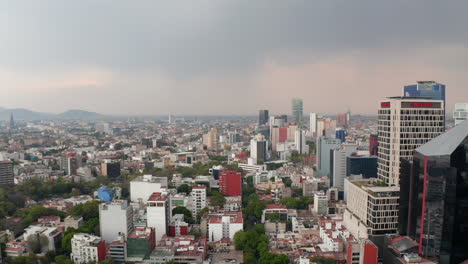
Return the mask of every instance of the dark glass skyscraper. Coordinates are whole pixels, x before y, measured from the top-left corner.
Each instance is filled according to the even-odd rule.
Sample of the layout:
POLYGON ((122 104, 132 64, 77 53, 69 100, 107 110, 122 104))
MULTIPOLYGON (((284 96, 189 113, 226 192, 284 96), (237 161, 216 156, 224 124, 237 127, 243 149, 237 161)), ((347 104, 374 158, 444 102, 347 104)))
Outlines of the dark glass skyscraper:
POLYGON ((400 206, 400 234, 408 235, 418 243, 420 256, 431 258, 440 263, 460 263, 468 258, 468 243, 466 242, 468 234, 468 122, 464 122, 451 130, 437 137, 416 149, 412 164, 406 160, 402 165, 400 185, 401 189, 400 206))
POLYGON ((430 99, 439 100, 443 100, 445 106, 445 90, 446 86, 443 84, 438 83, 433 81, 418 81, 417 84, 404 86, 404 96, 409 97, 407 96, 414 97, 426 97, 430 99))
POLYGON ((292 116, 294 117, 294 121, 298 124, 299 127, 302 127, 303 119, 303 100, 299 98, 293 98, 292 101, 292 116))
POLYGON ((267 125, 269 121, 269 111, 267 110, 259 110, 259 114, 258 123, 259 126, 267 125))

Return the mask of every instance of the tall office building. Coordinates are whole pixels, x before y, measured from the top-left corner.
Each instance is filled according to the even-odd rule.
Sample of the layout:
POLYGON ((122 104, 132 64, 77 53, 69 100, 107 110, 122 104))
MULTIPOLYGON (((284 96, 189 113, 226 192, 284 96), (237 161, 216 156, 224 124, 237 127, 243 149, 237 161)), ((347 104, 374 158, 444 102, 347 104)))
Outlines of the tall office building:
POLYGON ((310 113, 310 131, 313 137, 316 137, 317 135, 317 125, 318 117, 316 113, 310 113))
POLYGON ((13 114, 12 112, 10 116, 9 129, 11 130, 15 129, 15 124, 13 116, 13 114))
POLYGON ((7 160, 3 161, 0 161, 0 186, 11 185, 15 184, 14 183, 14 180, 13 165, 11 161, 7 160))
POLYGON ((102 162, 101 165, 101 176, 107 176, 113 178, 121 177, 120 176, 120 162, 102 162))
POLYGON ((339 113, 337 116, 337 126, 343 128, 347 128, 348 126, 348 113, 339 113))
POLYGON ((417 84, 410 85, 404 86, 404 97, 424 97, 428 99, 439 100, 443 100, 445 106, 445 98, 446 96, 445 91, 446 85, 438 83, 434 81, 418 81, 417 84))
POLYGON ((133 210, 126 200, 115 200, 109 203, 103 203, 99 205, 100 232, 101 236, 106 242, 110 243, 118 238, 122 233, 126 238, 133 228, 133 210))
POLYGON ((335 149, 341 145, 341 141, 339 139, 326 137, 318 137, 317 144, 317 164, 318 168, 317 169, 319 176, 330 176, 330 172, 331 162, 330 163, 331 155, 331 150, 335 149))
POLYGON ((308 154, 309 150, 309 146, 306 143, 305 135, 305 131, 301 129, 296 129, 295 132, 295 143, 296 151, 300 154, 308 154))
POLYGON ((455 103, 455 107, 454 111, 453 116, 455 123, 455 125, 458 125, 464 121, 468 119, 468 103, 457 103, 456 105, 455 103))
POLYGON ((201 211, 202 209, 206 207, 206 186, 201 185, 197 185, 192 187, 192 191, 190 195, 191 196, 192 208, 192 213, 193 217, 196 217, 197 213, 201 211))
POLYGON ((265 138, 265 137, 261 135, 256 135, 250 142, 250 157, 254 159, 256 163, 257 162, 261 160, 263 161, 263 162, 267 160, 268 146, 268 142, 265 138))
POLYGON ((77 169, 81 166, 81 157, 78 155, 71 153, 61 157, 60 165, 62 171, 63 170, 64 171, 66 175, 74 175, 77 173, 77 169))
POLYGON ((211 128, 211 129, 208 133, 204 134, 202 139, 204 144, 208 150, 212 150, 217 149, 217 145, 218 141, 217 136, 217 129, 215 128, 211 128))
POLYGON ((303 99, 297 98, 293 98, 292 101, 292 116, 294 117, 294 121, 301 127, 303 123, 303 99))
POLYGON ((169 197, 167 194, 159 192, 154 192, 149 198, 146 203, 147 219, 147 227, 155 228, 156 236, 155 235, 157 244, 161 240, 162 236, 167 234, 169 221, 171 216, 171 210, 169 204, 169 197))
POLYGON ((242 177, 241 173, 234 170, 223 170, 221 174, 220 173, 219 184, 219 189, 221 193, 229 197, 234 196, 242 196, 242 177))
POLYGON ((375 156, 379 155, 378 154, 378 135, 374 134, 371 134, 369 138, 369 151, 370 155, 375 156))
POLYGON ((346 131, 343 129, 337 129, 335 132, 335 137, 341 141, 342 143, 346 141, 346 131))
POLYGON ((468 172, 468 122, 464 122, 416 149, 412 163, 406 162, 402 170, 400 206, 400 232, 404 235, 408 235, 418 243, 419 254, 424 257, 432 259, 441 264, 450 263, 461 263, 468 258, 468 245, 466 241, 468 234, 468 182, 467 178, 468 172))
POLYGON ((378 144, 379 148, 378 155, 378 177, 387 184, 393 186, 399 186, 400 163, 402 159, 412 159, 414 150, 445 131, 445 119, 444 102, 441 100, 432 100, 414 97, 390 97, 388 100, 380 102, 380 107, 378 113, 378 144))
POLYGON ((269 119, 269 111, 267 110, 259 110, 259 115, 258 124, 259 126, 268 125, 269 119))
POLYGON ((346 178, 347 168, 347 158, 357 151, 357 144, 343 144, 336 148, 331 150, 330 181, 330 186, 336 188, 341 191, 345 190, 344 189, 344 179, 346 178))

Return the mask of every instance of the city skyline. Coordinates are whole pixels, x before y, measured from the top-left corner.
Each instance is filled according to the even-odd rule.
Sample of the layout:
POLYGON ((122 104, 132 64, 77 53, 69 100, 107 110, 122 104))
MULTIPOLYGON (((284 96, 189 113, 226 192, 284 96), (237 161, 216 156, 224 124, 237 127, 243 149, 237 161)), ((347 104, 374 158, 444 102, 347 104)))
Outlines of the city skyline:
POLYGON ((69 109, 80 109, 114 115, 183 115, 189 113, 206 116, 213 112, 224 115, 254 115, 258 109, 269 109, 274 113, 290 113, 290 99, 297 97, 304 99, 304 112, 333 113, 346 112, 349 106, 353 113, 376 114, 378 104, 362 104, 364 96, 368 102, 377 102, 389 96, 402 95, 403 87, 422 80, 433 80, 447 85, 447 111, 452 113, 455 103, 468 102, 468 96, 465 92, 468 79, 466 75, 468 51, 465 45, 468 35, 465 29, 468 19, 464 14, 468 3, 460 2, 447 4, 434 1, 423 1, 376 3, 369 1, 336 4, 328 2, 201 1, 196 3, 163 3, 141 2, 137 5, 127 2, 119 2, 108 5, 91 1, 68 3, 43 1, 29 4, 16 3, 0 3, 0 40, 2 44, 0 68, 0 106, 8 108, 26 108, 42 112, 60 113, 69 109), (218 96, 208 104, 202 104, 203 100, 214 95, 218 96), (420 19, 418 14, 445 19, 420 19), (391 14, 399 14, 396 21, 391 14))

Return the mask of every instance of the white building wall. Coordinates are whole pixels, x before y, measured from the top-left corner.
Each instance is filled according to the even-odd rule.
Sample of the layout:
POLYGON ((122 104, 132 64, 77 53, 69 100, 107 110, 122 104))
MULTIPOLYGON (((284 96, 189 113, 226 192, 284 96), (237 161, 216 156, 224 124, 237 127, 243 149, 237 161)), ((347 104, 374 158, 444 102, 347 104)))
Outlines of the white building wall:
POLYGON ((166 204, 167 203, 158 201, 159 202, 149 202, 148 206, 147 209, 147 226, 155 228, 156 238, 156 242, 159 242, 163 235, 165 235, 167 230, 167 211, 166 204), (151 204, 155 206, 150 206, 149 204, 151 204))
POLYGON ((131 181, 130 184, 130 197, 132 202, 137 202, 140 200, 145 203, 154 192, 161 192, 161 183, 151 182, 135 181, 131 181))
POLYGON ((99 208, 100 222, 100 230, 101 236, 105 241, 109 243, 117 239, 120 233, 124 234, 126 239, 133 228, 133 211, 132 207, 128 205, 127 201, 121 200, 116 200, 109 204, 100 204, 99 208))

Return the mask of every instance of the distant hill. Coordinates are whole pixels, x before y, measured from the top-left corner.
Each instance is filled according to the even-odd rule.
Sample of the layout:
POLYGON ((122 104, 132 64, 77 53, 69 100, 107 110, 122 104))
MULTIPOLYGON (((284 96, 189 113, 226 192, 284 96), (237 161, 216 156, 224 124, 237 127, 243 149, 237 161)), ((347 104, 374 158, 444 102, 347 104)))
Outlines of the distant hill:
POLYGON ((73 109, 75 110, 69 110, 57 115, 56 118, 59 119, 67 119, 86 120, 104 119, 108 118, 106 116, 95 112, 91 112, 83 110, 79 110, 73 109))
POLYGON ((29 120, 27 121, 33 120, 50 119, 54 117, 56 115, 52 114, 39 112, 32 111, 27 109, 18 108, 16 109, 12 109, 0 108, 0 120, 10 120, 10 117, 12 113, 14 117, 14 119, 19 120, 29 120))
POLYGON ((9 109, 0 107, 0 120, 9 121, 12 113, 15 120, 23 120, 27 121, 40 120, 54 120, 58 119, 67 120, 86 120, 107 119, 111 117, 94 112, 91 112, 83 110, 69 110, 59 114, 46 113, 40 112, 36 112, 31 110, 19 108, 15 109, 9 109))

